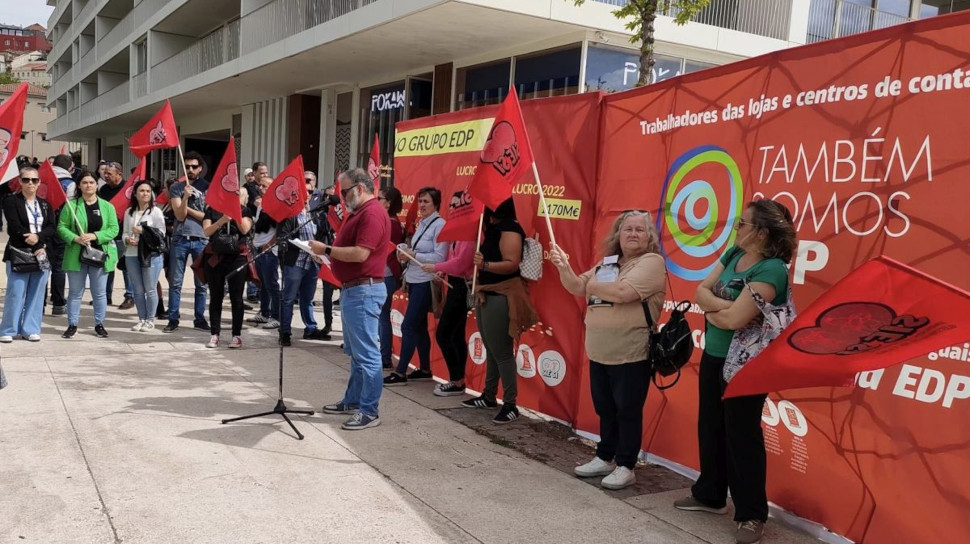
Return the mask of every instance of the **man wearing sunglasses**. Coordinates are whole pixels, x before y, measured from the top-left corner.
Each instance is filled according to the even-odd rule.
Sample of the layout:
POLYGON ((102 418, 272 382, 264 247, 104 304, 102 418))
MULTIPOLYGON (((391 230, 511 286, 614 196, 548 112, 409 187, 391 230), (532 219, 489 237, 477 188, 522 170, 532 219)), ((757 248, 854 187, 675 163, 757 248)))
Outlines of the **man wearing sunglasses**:
MULTIPOLYGON (((209 183, 203 176, 204 162, 197 152, 191 151, 184 154, 184 164, 187 182, 179 182, 171 185, 169 191, 175 219, 170 252, 169 277, 169 323, 162 331, 170 334, 179 328, 181 291, 188 256, 192 256, 194 262, 200 258, 208 241, 202 227, 206 206, 204 197, 209 183)), ((209 331, 210 327, 205 318, 207 291, 206 285, 194 277, 195 292, 194 309, 194 329, 209 331)))

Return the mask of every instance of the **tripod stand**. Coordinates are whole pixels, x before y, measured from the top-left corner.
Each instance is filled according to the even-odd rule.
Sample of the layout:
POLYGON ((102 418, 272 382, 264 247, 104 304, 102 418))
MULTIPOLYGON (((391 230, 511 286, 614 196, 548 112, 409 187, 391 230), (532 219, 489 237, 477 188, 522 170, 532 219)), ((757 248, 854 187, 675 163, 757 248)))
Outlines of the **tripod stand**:
MULTIPOLYGON (((304 436, 295 426, 287 414, 313 415, 315 411, 309 410, 293 410, 288 408, 284 402, 283 389, 283 367, 284 355, 282 342, 279 346, 279 377, 277 402, 273 410, 269 411, 221 420, 222 424, 272 415, 276 414, 281 416, 290 426, 299 440, 303 440, 304 436)), ((302 227, 313 220, 316 212, 310 214, 306 221, 292 229, 283 236, 278 237, 275 247, 279 248, 288 242, 293 233, 299 232, 302 227)), ((247 268, 251 262, 272 249, 274 245, 270 244, 261 252, 253 257, 242 266, 231 272, 228 276, 234 275, 247 268)))

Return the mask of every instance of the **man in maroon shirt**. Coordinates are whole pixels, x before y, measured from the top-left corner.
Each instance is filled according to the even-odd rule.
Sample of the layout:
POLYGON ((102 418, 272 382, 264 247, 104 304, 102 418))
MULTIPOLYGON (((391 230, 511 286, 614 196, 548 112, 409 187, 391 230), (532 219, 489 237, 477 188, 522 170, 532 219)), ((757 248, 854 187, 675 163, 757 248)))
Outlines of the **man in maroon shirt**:
POLYGON ((323 407, 322 412, 330 414, 354 414, 341 427, 346 430, 358 430, 380 425, 378 406, 383 387, 381 354, 379 345, 378 320, 385 299, 384 270, 390 236, 390 218, 373 194, 374 190, 373 182, 365 170, 358 168, 341 174, 339 181, 345 204, 349 215, 332 246, 316 241, 310 242, 314 253, 327 255, 331 260, 333 273, 341 283, 341 314, 345 351, 351 358, 350 377, 343 400, 323 407))

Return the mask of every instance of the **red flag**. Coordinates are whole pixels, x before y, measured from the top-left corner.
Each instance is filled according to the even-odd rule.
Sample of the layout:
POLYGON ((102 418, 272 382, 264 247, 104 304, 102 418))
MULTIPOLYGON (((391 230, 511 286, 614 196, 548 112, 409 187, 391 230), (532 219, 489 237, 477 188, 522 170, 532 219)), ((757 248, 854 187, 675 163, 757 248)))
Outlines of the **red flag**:
POLYGON ((65 155, 66 146, 62 144, 59 154, 63 155, 64 153, 65 155))
POLYGON ((499 108, 482 152, 476 172, 468 188, 469 192, 486 206, 493 209, 512 196, 512 186, 531 168, 534 158, 514 86, 499 108))
POLYGON ((336 278, 331 268, 330 259, 326 256, 321 256, 323 261, 318 272, 318 278, 339 288, 341 286, 341 282, 336 278))
POLYGON ((167 189, 164 189, 158 196, 155 201, 159 206, 165 206, 170 200, 170 196, 167 189))
POLYGON ((885 368, 950 345, 964 342, 970 329, 970 293, 940 281, 887 257, 878 257, 856 269, 823 294, 795 319, 784 332, 741 369, 727 387, 724 397, 731 397, 818 386, 852 386, 856 373, 885 368))
POLYGON ((137 181, 145 179, 146 164, 146 160, 143 156, 138 166, 125 183, 122 189, 111 199, 111 203, 114 207, 119 220, 122 220, 127 210, 130 205, 130 201, 134 185, 137 181))
POLYGON ((298 155, 283 171, 278 174, 262 199, 262 210, 268 214, 276 221, 280 222, 290 217, 294 217, 303 211, 309 198, 304 179, 304 170, 302 155, 298 155))
POLYGON ((47 201, 55 211, 59 210, 63 204, 67 201, 67 197, 61 184, 53 170, 50 162, 44 160, 41 164, 39 170, 40 183, 37 192, 37 196, 47 201))
POLYGON ((240 200, 240 181, 236 156, 234 136, 231 136, 226 150, 213 176, 205 196, 206 204, 216 210, 228 216, 235 221, 238 226, 242 221, 242 216, 240 200))
POLYGON ((415 233, 417 221, 417 213, 418 209, 417 198, 415 195, 415 200, 413 201, 406 214, 403 226, 406 235, 412 235, 415 233))
POLYGON ((331 227, 335 233, 339 232, 345 220, 345 205, 341 189, 339 180, 341 173, 338 173, 334 186, 335 193, 341 202, 338 206, 331 206, 328 212, 327 218, 331 227))
POLYGON ((374 141, 368 162, 368 166, 367 170, 373 183, 374 187, 373 195, 377 198, 380 187, 380 151, 378 134, 376 132, 374 136, 374 141))
POLYGON ((23 82, 6 101, 0 104, 0 184, 19 177, 19 172, 15 158, 16 158, 21 138, 27 94, 28 84, 23 82))
POLYGON ((441 230, 437 238, 438 242, 449 241, 477 241, 479 222, 484 210, 482 203, 476 199, 472 198, 468 191, 464 191, 457 206, 449 205, 449 213, 445 225, 441 230))
POLYGON ((167 99, 162 108, 140 129, 129 139, 129 146, 132 153, 138 157, 142 157, 155 149, 178 147, 179 140, 174 119, 169 101, 167 99))

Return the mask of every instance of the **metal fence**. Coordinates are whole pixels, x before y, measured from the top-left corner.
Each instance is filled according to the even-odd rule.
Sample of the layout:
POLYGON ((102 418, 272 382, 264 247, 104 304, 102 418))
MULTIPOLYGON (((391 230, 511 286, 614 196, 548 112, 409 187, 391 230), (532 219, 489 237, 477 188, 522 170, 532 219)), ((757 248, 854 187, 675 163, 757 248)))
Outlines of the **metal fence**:
POLYGON ((202 38, 187 48, 163 61, 151 68, 153 85, 150 86, 153 91, 212 69, 238 57, 240 49, 239 44, 239 31, 240 21, 236 20, 202 38))
POLYGON ((807 38, 808 44, 828 39, 842 37, 904 23, 913 20, 906 16, 877 10, 869 7, 847 2, 843 0, 812 0, 810 5, 809 26, 807 38))
MULTIPOLYGON (((101 120, 107 118, 106 112, 126 104, 130 99, 129 82, 125 81, 115 87, 85 103, 80 106, 80 119, 86 124, 91 124, 101 120)), ((76 126, 73 120, 71 126, 76 126)))
MULTIPOLYGON (((710 5, 696 14, 690 21, 783 40, 789 39, 791 7, 791 0, 713 0, 710 5)), ((676 7, 661 2, 657 14, 675 17, 679 11, 676 7)), ((627 4, 629 0, 592 0, 596 2, 621 7, 627 4)))
POLYGON ((378 0, 276 0, 242 17, 242 31, 248 38, 242 45, 244 55, 351 12, 378 0))
POLYGON ((103 58, 106 54, 116 46, 124 41, 134 31, 134 11, 127 13, 112 29, 99 39, 97 46, 99 53, 103 58))

